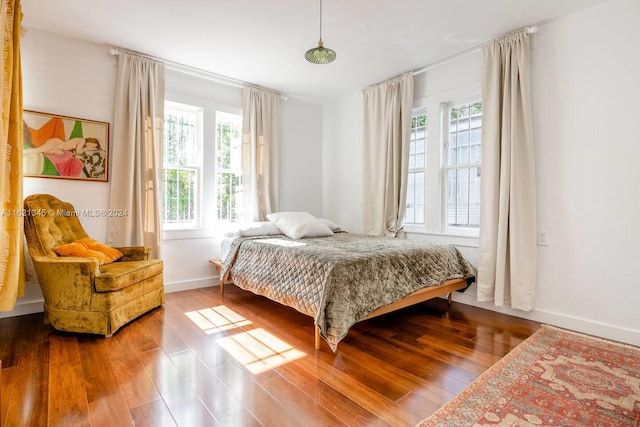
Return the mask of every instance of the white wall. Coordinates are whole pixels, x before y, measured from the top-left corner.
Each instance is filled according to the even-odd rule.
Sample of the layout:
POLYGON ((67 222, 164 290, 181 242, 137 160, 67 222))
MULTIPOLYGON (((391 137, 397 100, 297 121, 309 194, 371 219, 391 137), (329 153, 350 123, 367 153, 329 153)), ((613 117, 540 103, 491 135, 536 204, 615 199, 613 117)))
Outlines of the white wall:
MULTIPOLYGON (((23 84, 23 101, 25 109, 112 123, 116 69, 116 59, 109 54, 106 48, 58 36, 30 28, 21 41, 23 84)), ((70 202, 78 209, 106 209, 108 203, 109 183, 78 181, 62 179, 25 177, 23 181, 23 197, 37 193, 48 193, 70 202)), ((42 295, 27 255, 28 276, 25 291, 25 296, 18 299, 15 310, 7 313, 1 313, 3 317, 34 312, 42 310, 42 295)), ((104 241, 106 234, 106 223, 103 217, 83 217, 82 222, 87 232, 96 239, 104 241)))
MULTIPOLYGON (((68 38, 30 28, 22 41, 24 105, 27 109, 108 122, 113 126, 113 114, 117 59, 110 55, 106 46, 68 38)), ((323 111, 320 105, 290 97, 283 104, 280 175, 281 187, 281 208, 289 210, 306 210, 318 215, 322 214, 322 137, 323 111)), ((217 274, 208 260, 219 256, 218 239, 213 232, 198 238, 164 240, 163 257, 165 265, 165 288, 167 292, 217 284, 217 274)), ((109 194, 109 184, 61 179, 42 179, 25 177, 24 182, 24 196, 36 193, 49 193, 72 203, 77 209, 107 209, 109 194)), ((241 108, 242 89, 183 74, 167 69, 166 74, 166 91, 175 94, 180 94, 208 100, 212 104, 241 108)), ((19 298, 14 311, 0 314, 3 318, 42 310, 42 296, 34 273, 28 279, 24 297, 19 298)), ((102 242, 106 237, 106 219, 83 217, 81 221, 88 234, 102 242)), ((111 147, 119 142, 111 140, 111 147)))
MULTIPOLYGON (((640 97, 640 57, 637 53, 640 40, 636 25, 640 20, 640 3, 636 0, 613 0, 609 2, 539 27, 532 53, 532 71, 533 111, 537 182, 538 228, 549 232, 549 246, 539 247, 536 309, 529 313, 477 303, 475 285, 462 294, 455 293, 454 300, 634 344, 640 344, 640 269, 637 257, 637 246, 640 241, 640 199, 637 188, 640 183, 640 122, 635 104, 640 97)), ((330 158, 331 163, 325 166, 326 181, 331 187, 329 192, 325 187, 325 211, 335 212, 336 220, 351 224, 361 220, 360 198, 355 196, 362 192, 362 181, 351 177, 362 169, 361 150, 361 102, 350 96, 327 108, 326 117, 333 117, 337 127, 335 139, 325 142, 325 159, 330 158)), ((415 93, 416 98, 472 82, 479 77, 479 55, 470 55, 433 69, 426 74, 416 76, 415 93)), ((477 262, 477 249, 472 239, 457 239, 435 234, 411 234, 411 238, 457 244, 472 262, 477 262)))
MULTIPOLYGON (((21 40, 23 83, 23 101, 25 109, 100 121, 107 122, 112 126, 116 71, 116 59, 108 53, 106 48, 32 29, 21 40)), ((102 209, 107 207, 109 190, 109 183, 78 181, 62 179, 24 177, 24 196, 39 192, 50 193, 64 200, 70 201, 79 209, 102 209)), ((82 218, 83 224, 88 232, 97 239, 105 240, 106 234, 106 223, 102 218, 82 218)))
POLYGON ((345 230, 352 232, 362 232, 363 202, 362 192, 363 184, 363 152, 362 97, 357 93, 325 107, 324 122, 323 126, 326 134, 323 143, 323 164, 324 182, 323 193, 324 205, 323 216, 332 220, 338 224, 345 230))
POLYGON ((640 270, 637 255, 637 245, 640 240, 640 199, 637 187, 640 182, 640 124, 636 107, 640 94, 640 56, 638 52, 640 41, 637 25, 640 20, 640 3, 636 0, 614 0, 540 27, 533 55, 533 106, 538 196, 538 225, 549 232, 549 247, 539 247, 537 304, 541 311, 589 323, 589 331, 640 344, 640 270))
POLYGON ((282 102, 282 111, 283 119, 281 136, 280 159, 280 190, 279 211, 307 211, 315 215, 321 215, 323 206, 322 200, 323 176, 322 162, 323 122, 323 110, 322 106, 297 99, 291 96, 282 102))

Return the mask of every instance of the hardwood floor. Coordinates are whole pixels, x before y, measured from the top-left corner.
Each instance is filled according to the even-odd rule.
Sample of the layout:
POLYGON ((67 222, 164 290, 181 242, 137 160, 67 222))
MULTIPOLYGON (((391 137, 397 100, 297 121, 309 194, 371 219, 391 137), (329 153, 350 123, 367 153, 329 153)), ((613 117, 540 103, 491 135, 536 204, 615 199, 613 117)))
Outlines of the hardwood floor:
POLYGON ((324 341, 319 352, 314 351, 312 318, 229 285, 221 298, 216 287, 166 294, 166 304, 122 328, 111 339, 54 332, 40 314, 0 319, 0 354, 1 366, 0 421, 1 426, 154 426, 412 426, 427 417, 538 328, 537 323, 456 303, 448 311, 446 300, 437 299, 357 324, 333 354, 324 341))

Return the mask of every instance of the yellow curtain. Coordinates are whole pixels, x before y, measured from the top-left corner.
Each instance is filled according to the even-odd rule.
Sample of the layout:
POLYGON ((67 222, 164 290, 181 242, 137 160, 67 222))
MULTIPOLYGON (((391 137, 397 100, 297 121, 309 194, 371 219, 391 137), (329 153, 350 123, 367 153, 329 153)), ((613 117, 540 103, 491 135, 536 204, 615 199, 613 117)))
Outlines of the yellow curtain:
POLYGON ((23 127, 22 84, 20 50, 20 33, 22 14, 19 0, 2 0, 0 12, 0 32, 3 36, 2 45, 2 66, 0 70, 0 98, 2 102, 2 119, 0 123, 0 199, 3 205, 0 226, 0 311, 11 311, 15 306, 17 297, 23 295, 24 287, 23 232, 23 219, 21 214, 22 202, 22 155, 23 127))

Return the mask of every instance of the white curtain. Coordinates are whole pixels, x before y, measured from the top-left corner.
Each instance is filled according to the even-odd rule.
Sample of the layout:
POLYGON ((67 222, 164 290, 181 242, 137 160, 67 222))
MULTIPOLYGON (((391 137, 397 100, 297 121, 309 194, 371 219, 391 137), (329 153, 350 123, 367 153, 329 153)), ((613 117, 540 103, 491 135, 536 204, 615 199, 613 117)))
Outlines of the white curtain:
POLYGON ((537 257, 536 234, 536 197, 530 93, 530 39, 525 30, 520 30, 485 45, 483 51, 483 103, 481 205, 478 277, 478 301, 493 301, 497 307, 510 304, 512 308, 528 311, 534 308, 537 257))
POLYGON ((243 192, 244 205, 243 210, 244 219, 250 221, 266 221, 266 215, 278 210, 278 194, 279 188, 278 169, 281 117, 281 94, 254 87, 248 86, 243 89, 243 129, 242 152, 243 192))
POLYGON ((364 96, 364 233, 373 235, 400 236, 404 235, 403 224, 406 206, 410 136, 413 105, 413 73, 407 73, 365 89, 364 96))
POLYGON ((137 246, 141 245, 151 247, 153 257, 160 258, 161 254, 162 231, 160 209, 163 137, 162 130, 164 118, 164 63, 148 58, 124 52, 119 55, 116 87, 110 195, 109 208, 127 211, 127 215, 108 217, 107 232, 107 243, 118 246, 137 246))

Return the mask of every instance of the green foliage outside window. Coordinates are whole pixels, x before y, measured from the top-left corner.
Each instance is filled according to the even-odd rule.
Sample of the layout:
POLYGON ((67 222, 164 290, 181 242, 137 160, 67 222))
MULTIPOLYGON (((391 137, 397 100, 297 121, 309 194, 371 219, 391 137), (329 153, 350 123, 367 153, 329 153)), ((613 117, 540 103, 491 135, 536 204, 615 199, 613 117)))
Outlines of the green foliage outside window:
POLYGON ((216 180, 217 202, 217 218, 220 220, 235 221, 241 219, 242 209, 242 175, 240 171, 240 148, 241 128, 237 123, 221 120, 217 126, 216 151, 216 163, 217 175, 216 180))
POLYGON ((451 119, 453 120, 462 118, 482 113, 482 102, 474 102, 476 103, 462 105, 462 106, 451 109, 451 119))
POLYGON ((196 133, 197 129, 195 115, 187 113, 182 114, 169 112, 165 115, 164 132, 163 162, 165 166, 163 172, 163 222, 168 223, 191 223, 196 221, 197 207, 198 164, 199 146, 196 133))

